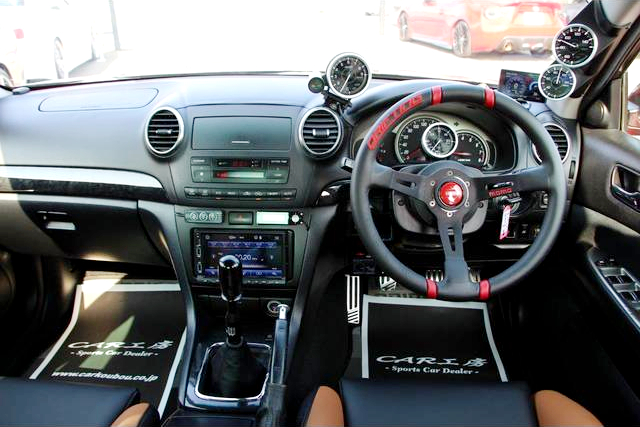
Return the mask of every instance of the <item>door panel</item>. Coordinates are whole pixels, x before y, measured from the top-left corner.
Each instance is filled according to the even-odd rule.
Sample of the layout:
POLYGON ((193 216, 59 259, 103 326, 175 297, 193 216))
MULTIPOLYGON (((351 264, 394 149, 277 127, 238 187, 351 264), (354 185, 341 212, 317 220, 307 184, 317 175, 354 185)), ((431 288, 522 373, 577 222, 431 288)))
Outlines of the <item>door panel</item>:
MULTIPOLYGON (((633 180, 633 172, 640 171, 640 140, 614 129, 606 130, 595 130, 583 129, 583 156, 579 176, 577 183, 574 202, 595 211, 640 233, 640 212, 629 205, 614 187, 622 185, 625 191, 632 194, 637 191, 636 187, 638 182, 633 180), (628 175, 625 179, 620 177, 620 170, 627 171, 628 175)), ((640 250, 640 240, 636 248, 640 250)))

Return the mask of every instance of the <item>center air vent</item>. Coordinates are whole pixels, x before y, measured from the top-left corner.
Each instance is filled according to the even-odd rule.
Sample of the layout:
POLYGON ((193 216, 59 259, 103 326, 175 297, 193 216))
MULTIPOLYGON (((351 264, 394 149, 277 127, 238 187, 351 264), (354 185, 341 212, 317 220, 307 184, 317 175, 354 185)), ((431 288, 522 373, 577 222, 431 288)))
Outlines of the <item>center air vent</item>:
MULTIPOLYGON (((550 135, 556 146, 563 164, 568 157, 570 150, 571 145, 569 136, 565 129, 558 125, 553 123, 547 123, 543 125, 547 131, 550 135)), ((542 162, 542 158, 537 149, 535 145, 533 145, 533 153, 537 161, 540 163, 542 162)))
POLYGON ((327 108, 321 107, 310 109, 301 120, 299 131, 299 139, 302 145, 311 156, 318 158, 323 158, 334 154, 340 145, 342 136, 342 125, 340 120, 336 113, 327 108))
POLYGON ((184 132, 184 127, 182 118, 178 112, 174 109, 169 107, 162 107, 155 111, 150 118, 147 125, 145 135, 147 146, 152 153, 158 156, 165 157, 174 152, 182 140, 184 132))

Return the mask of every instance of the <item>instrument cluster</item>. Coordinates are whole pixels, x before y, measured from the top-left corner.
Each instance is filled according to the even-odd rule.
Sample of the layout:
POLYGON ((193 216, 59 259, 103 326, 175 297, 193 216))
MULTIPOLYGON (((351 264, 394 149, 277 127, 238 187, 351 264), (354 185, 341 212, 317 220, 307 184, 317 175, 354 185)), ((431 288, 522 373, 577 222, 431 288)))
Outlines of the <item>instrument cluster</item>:
MULTIPOLYGON (((410 116, 397 125, 389 137, 380 144, 377 156, 378 162, 387 166, 393 166, 401 164, 428 163, 443 159, 454 160, 462 164, 485 171, 495 170, 497 163, 497 150, 495 140, 468 120, 451 114, 437 112, 423 111, 410 116)), ((364 134, 355 138, 351 154, 354 158, 363 140, 364 134)))

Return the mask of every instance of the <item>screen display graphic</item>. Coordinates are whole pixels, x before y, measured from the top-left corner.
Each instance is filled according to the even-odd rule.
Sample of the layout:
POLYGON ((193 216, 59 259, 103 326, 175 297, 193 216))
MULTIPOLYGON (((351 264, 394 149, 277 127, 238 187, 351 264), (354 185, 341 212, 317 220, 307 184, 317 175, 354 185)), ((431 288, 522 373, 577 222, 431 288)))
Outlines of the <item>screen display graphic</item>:
POLYGON ((539 83, 538 82, 539 74, 533 73, 509 70, 501 70, 499 85, 498 90, 512 98, 538 102, 544 102, 544 98, 541 94, 538 87, 539 83))
POLYGON ((246 233, 238 234, 216 233, 204 233, 202 241, 204 253, 204 277, 218 278, 218 263, 221 258, 227 255, 233 255, 241 261, 245 278, 253 278, 276 279, 285 277, 285 259, 284 234, 258 234, 246 233))

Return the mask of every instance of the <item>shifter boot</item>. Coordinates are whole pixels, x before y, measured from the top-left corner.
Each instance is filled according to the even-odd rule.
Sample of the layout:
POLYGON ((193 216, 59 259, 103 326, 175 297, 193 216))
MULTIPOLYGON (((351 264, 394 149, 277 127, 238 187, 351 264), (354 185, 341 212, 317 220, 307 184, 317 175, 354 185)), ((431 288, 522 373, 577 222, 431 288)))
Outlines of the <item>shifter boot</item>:
POLYGON ((246 398, 256 396, 260 394, 265 378, 267 372, 265 367, 258 361, 245 342, 243 341, 240 345, 234 346, 227 343, 220 347, 211 359, 209 372, 213 395, 222 397, 233 398, 246 398))

